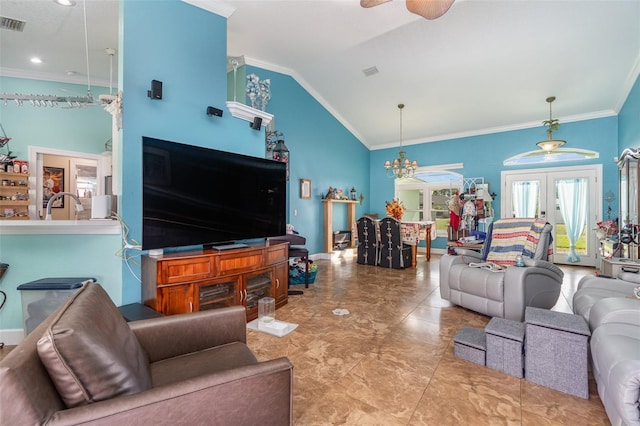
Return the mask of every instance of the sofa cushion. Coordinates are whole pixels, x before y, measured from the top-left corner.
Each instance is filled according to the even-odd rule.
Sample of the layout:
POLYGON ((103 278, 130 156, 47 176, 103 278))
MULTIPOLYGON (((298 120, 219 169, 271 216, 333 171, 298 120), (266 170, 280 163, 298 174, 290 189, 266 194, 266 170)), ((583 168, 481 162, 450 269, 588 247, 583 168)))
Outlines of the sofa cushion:
POLYGON ((151 372, 153 387, 160 387, 206 375, 212 374, 220 371, 243 367, 250 365, 257 364, 257 360, 247 345, 241 342, 233 342, 227 344, 218 346, 204 350, 162 360, 151 364, 151 372), (210 361, 215 359, 215 363, 210 361))
POLYGON ((66 406, 73 407, 107 399, 117 396, 139 392, 151 388, 150 368, 147 357, 128 325, 100 284, 87 283, 58 310, 54 318, 37 344, 37 350, 41 360, 66 406))

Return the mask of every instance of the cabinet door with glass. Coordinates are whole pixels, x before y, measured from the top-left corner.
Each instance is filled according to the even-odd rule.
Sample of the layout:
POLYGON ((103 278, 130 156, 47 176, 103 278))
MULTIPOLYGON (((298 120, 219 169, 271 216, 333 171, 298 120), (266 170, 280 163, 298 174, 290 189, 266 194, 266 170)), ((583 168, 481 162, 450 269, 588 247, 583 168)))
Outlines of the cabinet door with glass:
POLYGON ((196 310, 199 311, 221 308, 237 305, 239 304, 240 286, 240 276, 233 276, 194 284, 194 289, 196 305, 196 310))
POLYGON ((257 318, 258 314, 258 300, 265 297, 270 297, 275 298, 274 283, 273 275, 274 273, 273 267, 268 269, 261 270, 245 275, 245 280, 242 298, 242 301, 246 308, 247 312, 247 320, 251 320, 257 318))

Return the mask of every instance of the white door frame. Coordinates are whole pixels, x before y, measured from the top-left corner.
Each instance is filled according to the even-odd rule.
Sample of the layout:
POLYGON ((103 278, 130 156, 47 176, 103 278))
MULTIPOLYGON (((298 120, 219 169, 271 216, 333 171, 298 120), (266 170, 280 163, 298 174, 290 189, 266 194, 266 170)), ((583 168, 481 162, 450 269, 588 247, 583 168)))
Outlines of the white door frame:
POLYGON ((585 176, 596 181, 589 185, 589 214, 587 220, 587 242, 588 252, 586 256, 581 255, 581 261, 577 263, 567 263, 565 257, 558 254, 554 246, 554 262, 559 263, 566 263, 574 265, 595 266, 597 262, 598 250, 595 232, 590 232, 602 218, 602 164, 592 165, 528 169, 501 172, 501 217, 510 217, 511 213, 512 198, 510 182, 515 179, 520 180, 540 180, 540 193, 546 195, 540 197, 541 210, 546 210, 546 219, 555 227, 555 204, 547 205, 555 202, 555 193, 550 194, 548 190, 553 185, 547 181, 555 178, 576 177, 585 176))

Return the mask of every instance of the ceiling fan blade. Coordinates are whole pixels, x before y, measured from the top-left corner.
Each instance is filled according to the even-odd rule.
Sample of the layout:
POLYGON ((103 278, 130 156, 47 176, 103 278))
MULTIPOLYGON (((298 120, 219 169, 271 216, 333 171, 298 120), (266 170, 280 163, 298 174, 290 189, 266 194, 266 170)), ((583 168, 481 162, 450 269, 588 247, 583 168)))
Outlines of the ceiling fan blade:
POLYGON ((454 0, 406 0, 406 7, 410 12, 421 16, 426 19, 433 20, 440 17, 446 13, 454 2, 454 0))
POLYGON ((361 7, 366 8, 377 6, 381 4, 385 3, 392 0, 360 0, 360 3, 361 7))

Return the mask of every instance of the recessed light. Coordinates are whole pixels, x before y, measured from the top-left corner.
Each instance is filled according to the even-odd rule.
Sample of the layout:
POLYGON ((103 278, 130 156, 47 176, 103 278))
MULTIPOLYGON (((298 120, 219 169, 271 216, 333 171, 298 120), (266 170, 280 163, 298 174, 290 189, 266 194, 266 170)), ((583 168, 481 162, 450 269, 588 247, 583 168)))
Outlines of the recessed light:
POLYGON ((67 7, 74 6, 76 4, 74 0, 54 0, 55 3, 64 6, 69 6, 67 7))
POLYGON ((77 72, 72 70, 70 70, 65 73, 69 76, 72 76, 77 75, 77 72))
POLYGON ((37 57, 33 57, 29 60, 33 63, 36 64, 41 64, 43 62, 42 59, 41 59, 37 57))

